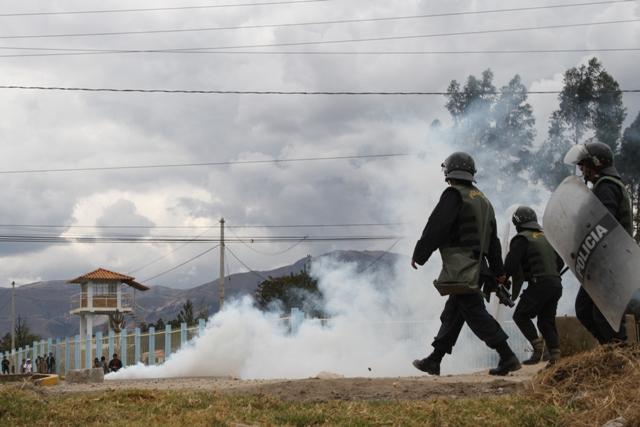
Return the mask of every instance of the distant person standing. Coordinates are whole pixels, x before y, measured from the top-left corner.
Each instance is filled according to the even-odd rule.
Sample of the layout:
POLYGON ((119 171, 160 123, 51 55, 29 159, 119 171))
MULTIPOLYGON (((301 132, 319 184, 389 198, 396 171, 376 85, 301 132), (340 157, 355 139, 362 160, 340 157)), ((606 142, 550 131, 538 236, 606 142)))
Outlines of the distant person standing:
POLYGON ((2 367, 2 374, 7 375, 9 374, 9 369, 10 363, 6 356, 7 355, 4 355, 2 361, 1 365, 2 367))
POLYGON ((115 353, 114 352, 112 360, 109 362, 108 366, 109 372, 116 372, 120 369, 122 368, 122 363, 117 354, 115 353))
POLYGON ((101 356, 100 362, 100 366, 103 368, 104 374, 107 374, 109 371, 108 364, 106 360, 105 356, 101 356))
POLYGON ((33 367, 32 362, 30 358, 27 358, 23 366, 23 373, 28 374, 34 373, 33 372, 33 367))
POLYGON ((54 356, 52 352, 50 352, 46 360, 47 366, 47 372, 50 374, 54 374, 56 370, 56 361, 54 356))

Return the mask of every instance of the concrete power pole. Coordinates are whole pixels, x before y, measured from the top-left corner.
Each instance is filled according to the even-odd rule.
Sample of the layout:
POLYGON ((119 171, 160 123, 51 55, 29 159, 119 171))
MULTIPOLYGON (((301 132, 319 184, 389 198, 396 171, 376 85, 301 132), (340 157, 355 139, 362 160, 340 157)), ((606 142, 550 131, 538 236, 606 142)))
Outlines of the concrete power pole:
POLYGON ((225 286, 224 279, 225 275, 224 266, 224 255, 225 251, 224 230, 224 226, 225 222, 224 218, 220 218, 220 265, 219 272, 220 270, 219 283, 219 310, 223 310, 222 309, 224 302, 224 295, 225 291, 224 286, 225 286))
POLYGON ((11 306, 12 314, 11 341, 11 350, 15 349, 15 281, 12 281, 12 304, 11 306))

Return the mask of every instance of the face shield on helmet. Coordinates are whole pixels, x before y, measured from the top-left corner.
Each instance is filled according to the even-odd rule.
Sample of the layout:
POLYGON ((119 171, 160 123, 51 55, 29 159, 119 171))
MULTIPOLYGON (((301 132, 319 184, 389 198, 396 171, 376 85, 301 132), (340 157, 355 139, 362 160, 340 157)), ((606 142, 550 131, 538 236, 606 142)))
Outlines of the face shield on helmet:
POLYGON ((577 144, 573 146, 566 154, 564 158, 564 163, 570 165, 576 165, 590 158, 591 157, 585 145, 581 144, 577 144))

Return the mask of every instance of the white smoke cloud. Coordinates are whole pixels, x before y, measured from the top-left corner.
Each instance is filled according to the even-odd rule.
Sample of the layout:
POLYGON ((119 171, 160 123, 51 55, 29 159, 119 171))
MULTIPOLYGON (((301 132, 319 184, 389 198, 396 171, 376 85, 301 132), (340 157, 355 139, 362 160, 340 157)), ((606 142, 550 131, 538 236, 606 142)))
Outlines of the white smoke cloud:
MULTIPOLYGON (((437 252, 422 269, 415 271, 409 267, 409 257, 403 255, 391 273, 372 268, 359 273, 356 265, 324 257, 313 261, 311 273, 317 279, 324 298, 323 310, 329 318, 325 325, 316 319, 307 319, 292 334, 280 318, 284 313, 259 311, 253 306, 250 298, 229 302, 222 311, 211 317, 203 335, 173 355, 162 366, 146 367, 142 365, 132 366, 108 375, 106 379, 144 378, 190 376, 235 376, 243 378, 305 378, 327 371, 347 376, 408 376, 421 374, 410 364, 413 359, 425 357, 431 350, 430 342, 440 326, 439 317, 446 298, 440 297, 431 283, 438 273, 441 263, 437 252)), ((379 182, 386 183, 379 193, 389 195, 380 203, 391 215, 406 223, 403 232, 406 237, 393 250, 409 254, 441 192, 446 186, 439 164, 453 150, 429 136, 424 144, 416 144, 424 154, 403 160, 403 168, 388 170, 376 168, 379 182)), ((443 371, 449 373, 473 371, 493 363, 491 350, 465 329, 451 355, 443 360, 443 371)))

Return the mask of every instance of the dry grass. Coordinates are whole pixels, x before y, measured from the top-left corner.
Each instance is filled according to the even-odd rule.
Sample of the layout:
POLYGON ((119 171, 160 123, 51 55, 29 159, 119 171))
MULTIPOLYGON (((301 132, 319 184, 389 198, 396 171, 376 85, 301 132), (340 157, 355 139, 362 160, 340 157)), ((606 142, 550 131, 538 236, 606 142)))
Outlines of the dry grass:
POLYGON ((560 411, 551 405, 533 402, 521 396, 470 399, 441 398, 434 400, 408 401, 356 401, 288 402, 267 396, 239 396, 223 395, 213 392, 128 390, 101 392, 89 394, 44 394, 34 387, 0 386, 0 425, 23 426, 85 426, 90 425, 123 426, 166 426, 186 425, 190 426, 278 425, 294 426, 329 425, 367 426, 373 425, 422 426, 562 426, 560 411))
POLYGON ((558 408, 566 408, 568 413, 565 421, 568 425, 585 426, 603 425, 607 421, 623 416, 629 426, 640 426, 640 394, 638 390, 640 386, 640 345, 623 345, 621 346, 603 346, 589 352, 576 355, 562 360, 556 365, 539 373, 534 379, 530 389, 526 393, 539 402, 550 404, 558 408))

